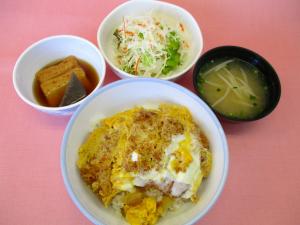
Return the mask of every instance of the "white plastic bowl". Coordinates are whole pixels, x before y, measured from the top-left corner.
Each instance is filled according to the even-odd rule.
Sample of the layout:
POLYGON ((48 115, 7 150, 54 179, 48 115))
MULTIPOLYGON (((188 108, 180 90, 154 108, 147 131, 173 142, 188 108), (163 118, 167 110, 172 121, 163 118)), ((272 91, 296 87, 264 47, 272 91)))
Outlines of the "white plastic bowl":
POLYGON ((76 109, 87 97, 73 104, 62 107, 48 107, 40 105, 36 100, 33 93, 33 84, 36 72, 46 65, 58 59, 73 55, 91 64, 96 70, 99 77, 99 82, 95 89, 90 95, 96 91, 103 83, 106 71, 106 65, 103 57, 97 47, 85 39, 76 36, 66 35, 61 35, 57 36, 53 36, 40 40, 29 47, 21 54, 16 63, 13 72, 13 82, 15 90, 21 99, 28 104, 36 109, 50 114, 59 115, 68 115, 75 111, 76 109))
POLYGON ((223 188, 227 176, 229 159, 226 138, 223 130, 218 120, 215 115, 211 110, 201 99, 191 92, 173 82, 150 78, 142 78, 140 79, 131 79, 121 80, 110 84, 100 89, 92 96, 83 103, 73 115, 65 131, 61 147, 61 166, 64 182, 68 192, 73 201, 84 215, 95 224, 117 225, 126 224, 124 219, 116 214, 112 208, 105 208, 96 196, 81 179, 76 164, 78 156, 78 149, 99 118, 110 116, 116 113, 133 107, 137 105, 151 105, 165 102, 174 103, 186 106, 192 114, 194 119, 204 131, 209 140, 213 157, 213 164, 211 174, 202 184, 199 191, 200 196, 200 200, 195 204, 190 203, 185 205, 177 211, 168 214, 159 220, 158 225, 183 224, 192 224, 202 217, 213 205, 219 196, 223 188))
POLYGON ((113 52, 113 34, 115 30, 120 24, 124 16, 137 16, 144 15, 152 11, 154 12, 158 12, 163 15, 173 18, 175 18, 183 24, 185 25, 186 31, 184 32, 189 32, 190 42, 190 52, 183 66, 169 75, 165 77, 161 77, 161 79, 168 80, 175 80, 186 73, 196 62, 200 55, 203 48, 203 41, 202 34, 198 25, 195 19, 189 12, 182 8, 176 5, 164 2, 159 1, 139 0, 133 0, 124 3, 119 6, 106 16, 107 17, 103 20, 98 29, 97 38, 99 48, 105 59, 112 69, 120 78, 136 78, 137 76, 125 72, 118 68, 115 62, 113 52))

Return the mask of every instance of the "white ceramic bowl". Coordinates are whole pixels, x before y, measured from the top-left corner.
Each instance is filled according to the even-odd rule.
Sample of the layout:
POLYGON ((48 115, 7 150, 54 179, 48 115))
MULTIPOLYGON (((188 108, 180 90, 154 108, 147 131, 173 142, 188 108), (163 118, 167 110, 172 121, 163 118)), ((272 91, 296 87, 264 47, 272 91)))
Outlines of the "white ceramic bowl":
POLYGON ((137 105, 151 105, 166 102, 180 104, 186 106, 192 114, 194 119, 204 131, 209 140, 213 157, 213 164, 210 176, 204 181, 199 190, 200 200, 195 204, 190 203, 185 205, 176 212, 169 213, 164 217, 159 220, 158 225, 183 224, 192 224, 202 217, 213 205, 219 196, 223 188, 227 175, 229 159, 226 138, 223 130, 218 120, 215 115, 211 110, 201 99, 191 92, 173 82, 150 78, 143 78, 139 79, 131 79, 121 80, 110 84, 100 89, 92 96, 83 103, 73 115, 65 131, 61 147, 61 166, 64 182, 68 192, 73 201, 84 215, 96 224, 115 225, 126 224, 124 219, 116 214, 111 208, 105 208, 82 180, 76 165, 78 154, 78 149, 99 118, 110 116, 116 113, 133 107, 137 105))
POLYGON ((36 100, 33 93, 33 83, 36 72, 46 65, 58 59, 73 55, 91 64, 96 70, 99 77, 99 82, 95 89, 90 95, 96 91, 103 83, 106 71, 106 65, 103 57, 97 47, 85 39, 76 36, 66 35, 62 35, 58 36, 53 36, 40 40, 29 47, 21 54, 16 63, 13 72, 13 81, 14 87, 17 93, 22 100, 34 108, 46 113, 58 115, 68 115, 75 111, 76 109, 86 98, 82 99, 82 100, 70 105, 62 107, 48 107, 40 105, 36 100))
POLYGON ((121 69, 117 67, 114 57, 112 48, 113 44, 113 34, 115 30, 120 24, 124 16, 134 16, 145 15, 151 11, 173 18, 175 18, 187 27, 185 32, 189 33, 189 37, 190 51, 186 61, 180 68, 168 76, 160 78, 166 80, 174 80, 185 74, 196 62, 200 55, 203 48, 203 38, 199 27, 196 21, 192 15, 184 9, 176 5, 160 1, 138 0, 134 0, 123 3, 106 16, 106 17, 102 22, 99 27, 97 35, 98 46, 105 59, 115 73, 121 78, 135 78, 137 77, 121 70, 121 69))

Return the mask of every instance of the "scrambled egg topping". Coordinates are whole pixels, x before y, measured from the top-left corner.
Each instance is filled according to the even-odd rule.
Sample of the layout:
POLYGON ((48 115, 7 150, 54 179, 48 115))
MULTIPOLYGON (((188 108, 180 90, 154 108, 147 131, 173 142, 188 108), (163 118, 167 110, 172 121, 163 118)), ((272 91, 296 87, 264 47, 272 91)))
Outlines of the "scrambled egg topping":
POLYGON ((175 156, 173 161, 172 162, 172 169, 176 171, 176 173, 180 172, 181 171, 185 172, 188 166, 192 161, 193 160, 192 156, 190 152, 191 140, 191 136, 188 134, 185 135, 186 139, 182 140, 179 144, 178 149, 179 150, 175 151, 174 156, 175 156))
POLYGON ((159 217, 163 215, 171 204, 172 199, 179 198, 196 201, 198 190, 203 178, 208 176, 212 165, 212 157, 206 137, 193 120, 191 114, 185 107, 172 104, 161 104, 158 109, 146 109, 142 107, 136 107, 102 120, 80 148, 77 164, 82 178, 98 196, 106 207, 110 205, 116 195, 124 193, 123 201, 121 210, 123 215, 128 222, 133 225, 146 224, 155 224, 159 217), (164 196, 160 199, 145 194, 150 187, 158 190, 164 196))

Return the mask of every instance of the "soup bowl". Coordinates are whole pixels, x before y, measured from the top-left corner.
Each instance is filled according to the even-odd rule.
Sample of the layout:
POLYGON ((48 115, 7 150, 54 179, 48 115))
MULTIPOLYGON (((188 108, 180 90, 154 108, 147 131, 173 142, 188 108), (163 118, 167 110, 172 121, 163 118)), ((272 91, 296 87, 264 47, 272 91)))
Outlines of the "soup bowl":
MULTIPOLYGON (((228 121, 252 121, 260 119, 270 114, 274 110, 278 103, 280 98, 281 92, 281 87, 279 77, 274 69, 268 61, 258 54, 248 49, 242 47, 234 46, 221 46, 210 50, 203 54, 198 60, 194 68, 193 73, 193 82, 194 88, 199 97, 207 103, 211 108, 219 117, 228 121), (263 74, 267 91, 267 97, 266 104, 262 111, 255 116, 250 118, 246 118, 232 117, 214 109, 208 101, 204 97, 200 90, 201 86, 201 79, 204 80, 201 76, 200 71, 203 67, 214 61, 223 58, 233 58, 245 61, 247 63, 253 66, 263 74)), ((206 93, 207 96, 211 93, 206 93)))

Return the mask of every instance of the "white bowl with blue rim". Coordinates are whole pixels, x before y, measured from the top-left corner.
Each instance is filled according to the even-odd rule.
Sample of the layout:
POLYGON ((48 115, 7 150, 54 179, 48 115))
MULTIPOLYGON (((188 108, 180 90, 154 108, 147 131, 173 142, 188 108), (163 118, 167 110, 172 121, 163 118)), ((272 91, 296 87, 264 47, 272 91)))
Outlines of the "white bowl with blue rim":
POLYGON ((222 191, 227 176, 229 160, 227 142, 222 128, 217 118, 210 108, 198 97, 193 93, 183 87, 172 82, 149 78, 143 78, 141 79, 129 79, 117 81, 106 86, 100 89, 83 103, 73 115, 65 131, 61 147, 61 169, 65 185, 69 195, 81 212, 91 221, 95 224, 105 224, 114 225, 127 224, 123 218, 115 213, 112 208, 105 208, 97 197, 87 186, 83 181, 76 166, 76 162, 78 158, 78 150, 88 134, 94 127, 96 122, 101 118, 107 117, 124 110, 137 106, 150 106, 157 105, 161 103, 173 103, 185 106, 189 109, 195 121, 203 130, 207 136, 209 141, 213 157, 213 164, 211 172, 208 178, 204 180, 199 190, 200 199, 196 204, 192 203, 188 203, 176 211, 169 213, 158 221, 157 225, 182 224, 192 224, 204 216, 214 204, 220 195, 222 191))
POLYGON ((36 72, 48 64, 62 58, 73 55, 87 62, 94 67, 97 73, 99 82, 93 91, 88 96, 92 95, 103 83, 106 71, 106 65, 103 57, 97 47, 89 41, 81 37, 70 35, 59 35, 55 36, 51 36, 38 41, 31 45, 20 55, 14 67, 13 74, 13 82, 15 90, 20 98, 26 103, 36 109, 43 112, 54 115, 71 115, 81 103, 86 100, 86 97, 79 101, 70 105, 59 107, 49 107, 40 105, 35 98, 33 91, 33 85, 36 72))

